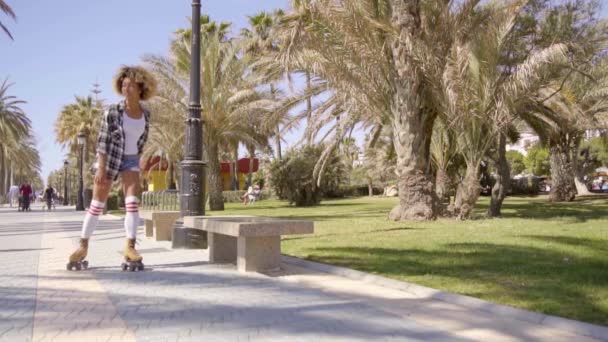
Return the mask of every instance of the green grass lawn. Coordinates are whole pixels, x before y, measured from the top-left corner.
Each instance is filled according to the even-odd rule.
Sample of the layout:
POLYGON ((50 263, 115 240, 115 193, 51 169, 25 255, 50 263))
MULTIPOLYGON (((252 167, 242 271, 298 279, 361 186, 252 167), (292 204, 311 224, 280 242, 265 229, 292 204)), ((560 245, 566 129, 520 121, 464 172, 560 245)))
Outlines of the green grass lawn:
MULTIPOLYGON (((581 200, 566 204, 549 204, 545 197, 531 198, 507 198, 501 219, 479 219, 464 221, 443 219, 433 222, 393 222, 387 220, 387 213, 397 200, 393 198, 362 198, 326 201, 314 208, 295 208, 278 201, 262 201, 248 207, 235 203, 227 204, 225 212, 208 212, 209 215, 254 215, 313 220, 315 224, 315 235, 287 236, 282 240, 283 253, 311 260, 338 265, 435 288, 521 308, 599 324, 608 325, 608 202, 606 198, 581 200)), ((488 198, 482 198, 478 206, 479 217, 488 207, 488 198)))

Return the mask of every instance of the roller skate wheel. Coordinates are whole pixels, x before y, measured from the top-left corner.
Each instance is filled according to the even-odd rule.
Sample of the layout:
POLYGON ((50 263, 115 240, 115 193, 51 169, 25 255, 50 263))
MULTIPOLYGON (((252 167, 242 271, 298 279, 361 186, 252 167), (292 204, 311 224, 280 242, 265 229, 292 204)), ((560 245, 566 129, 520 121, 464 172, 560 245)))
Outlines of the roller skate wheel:
POLYGON ((71 263, 69 263, 66 265, 66 269, 69 271, 73 270, 72 269, 72 267, 71 263))
POLYGON ((75 269, 78 271, 79 271, 83 268, 82 267, 80 263, 76 263, 75 265, 75 269))
POLYGON ((123 271, 126 271, 128 267, 128 265, 126 263, 122 263, 121 267, 123 271))
POLYGON ((130 265, 129 266, 129 270, 130 272, 134 272, 136 270, 136 266, 132 264, 130 265))
POLYGON ((84 261, 83 260, 82 265, 85 270, 88 269, 88 265, 89 265, 88 261, 84 261))
POLYGON ((138 270, 141 271, 145 270, 144 269, 144 265, 142 264, 141 264, 138 266, 138 270))

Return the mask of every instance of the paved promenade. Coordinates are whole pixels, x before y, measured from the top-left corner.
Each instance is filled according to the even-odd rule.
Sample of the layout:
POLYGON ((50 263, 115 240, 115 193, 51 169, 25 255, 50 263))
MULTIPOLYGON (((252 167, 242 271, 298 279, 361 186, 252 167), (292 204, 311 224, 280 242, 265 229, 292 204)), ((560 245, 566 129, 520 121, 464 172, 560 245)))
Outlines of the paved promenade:
POLYGON ((171 250, 169 242, 155 242, 140 235, 139 250, 143 254, 146 271, 134 273, 120 271, 124 241, 123 221, 111 216, 103 216, 98 229, 90 243, 89 259, 91 267, 88 271, 70 272, 65 270, 68 255, 77 245, 83 213, 62 207, 48 214, 35 204, 31 213, 19 213, 14 209, 0 208, 0 341, 353 341, 578 341, 601 341, 599 332, 595 338, 578 333, 566 325, 548 325, 501 314, 500 310, 489 310, 389 287, 364 279, 358 280, 327 273, 287 260, 284 271, 269 275, 238 273, 233 265, 209 265, 206 250, 171 250))

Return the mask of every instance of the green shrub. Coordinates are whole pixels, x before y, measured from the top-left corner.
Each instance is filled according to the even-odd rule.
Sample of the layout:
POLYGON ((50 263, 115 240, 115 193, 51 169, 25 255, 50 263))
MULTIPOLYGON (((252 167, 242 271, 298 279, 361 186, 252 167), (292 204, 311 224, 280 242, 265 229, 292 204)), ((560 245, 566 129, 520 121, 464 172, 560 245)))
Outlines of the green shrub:
POLYGON ((255 184, 259 185, 260 189, 263 189, 265 184, 265 175, 263 170, 261 168, 260 170, 253 174, 252 181, 255 186, 255 184))
POLYGON ((510 170, 512 175, 516 175, 522 173, 526 168, 525 161, 524 163, 525 157, 522 153, 521 153, 515 150, 511 150, 506 152, 506 157, 510 166, 510 170))
POLYGON ((528 150, 528 155, 524 158, 524 162, 528 171, 537 176, 546 176, 550 175, 550 153, 548 149, 543 147, 538 143, 528 150))
POLYGON ((341 188, 347 180, 345 173, 345 168, 343 164, 335 151, 329 156, 319 187, 313 177, 313 173, 315 165, 320 158, 324 148, 323 144, 315 146, 306 146, 302 148, 290 150, 285 156, 283 160, 276 160, 270 165, 271 175, 271 183, 275 192, 279 198, 288 201, 296 206, 313 206, 319 204, 324 195, 336 197, 340 196, 341 188))

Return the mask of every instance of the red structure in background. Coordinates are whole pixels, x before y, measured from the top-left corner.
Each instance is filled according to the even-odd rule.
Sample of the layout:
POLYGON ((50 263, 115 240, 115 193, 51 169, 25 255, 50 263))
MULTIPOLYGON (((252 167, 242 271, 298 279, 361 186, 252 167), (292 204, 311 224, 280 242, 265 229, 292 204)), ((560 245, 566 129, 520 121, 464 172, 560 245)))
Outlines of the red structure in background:
MULTIPOLYGON (((167 183, 166 173, 169 168, 169 164, 167 160, 159 156, 155 156, 148 159, 143 170, 147 188, 151 191, 154 190, 163 190, 167 188, 168 184, 167 183)), ((247 185, 247 177, 249 173, 250 162, 250 158, 242 158, 237 161, 236 174, 238 181, 238 185, 239 189, 244 189, 247 185)), ((224 190, 231 190, 234 186, 233 182, 230 177, 230 168, 234 167, 234 163, 229 161, 224 161, 220 163, 220 172, 224 190)), ((252 171, 253 173, 257 172, 259 168, 259 160, 254 157, 252 171)))
MULTIPOLYGON (((161 156, 154 156, 148 160, 143 171, 147 172, 151 170, 159 170, 159 163, 161 160, 161 156)), ((237 161, 237 173, 249 173, 250 158, 242 158, 237 161)), ((228 161, 223 161, 220 163, 221 173, 230 173, 230 165, 233 165, 233 163, 228 161)), ((168 161, 163 158, 160 167, 160 171, 166 171, 168 168, 168 161)), ((252 172, 257 172, 259 167, 259 161, 257 158, 253 158, 253 168, 252 172)))
MULTIPOLYGON (((250 158, 242 158, 237 161, 237 172, 240 173, 249 173, 250 158)), ((233 162, 223 161, 220 163, 221 173, 230 173, 230 165, 233 165, 233 162)), ((256 157, 253 160, 253 168, 252 172, 257 172, 259 167, 259 161, 256 157)))

